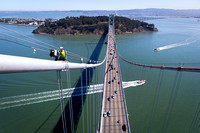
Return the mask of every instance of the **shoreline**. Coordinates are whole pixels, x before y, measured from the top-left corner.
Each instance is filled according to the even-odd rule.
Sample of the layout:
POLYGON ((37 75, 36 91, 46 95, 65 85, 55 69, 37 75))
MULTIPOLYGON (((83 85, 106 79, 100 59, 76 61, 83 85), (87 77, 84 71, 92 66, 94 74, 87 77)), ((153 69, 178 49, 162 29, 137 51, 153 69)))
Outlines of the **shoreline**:
POLYGON ((0 24, 10 25, 14 25, 25 26, 36 27, 40 27, 35 25, 22 24, 16 24, 4 23, 0 22, 0 24))
MULTIPOLYGON (((91 34, 93 33, 89 34, 55 34, 41 33, 32 33, 34 34, 43 35, 47 35, 60 36, 78 36, 91 35, 98 35, 96 36, 101 35, 103 34, 91 34)), ((125 32, 118 34, 116 32, 116 35, 131 34, 138 33, 143 33, 154 32, 158 32, 158 30, 154 30, 156 31, 144 31, 130 32, 125 32)))

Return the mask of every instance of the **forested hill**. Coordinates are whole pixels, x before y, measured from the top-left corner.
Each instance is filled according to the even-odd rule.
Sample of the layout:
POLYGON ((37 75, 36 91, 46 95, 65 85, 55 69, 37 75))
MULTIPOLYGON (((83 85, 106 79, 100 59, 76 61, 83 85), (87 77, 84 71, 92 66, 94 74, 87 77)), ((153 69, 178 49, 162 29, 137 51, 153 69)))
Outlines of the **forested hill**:
MULTIPOLYGON (((38 28, 33 31, 33 33, 38 34, 44 34, 63 35, 94 35, 98 35, 102 34, 108 30, 108 22, 109 18, 106 16, 89 17, 87 16, 81 16, 79 17, 68 17, 58 20, 54 22, 48 21, 46 21, 44 25, 39 26, 38 28)), ((141 22, 136 20, 132 20, 128 18, 124 17, 120 17, 116 16, 115 19, 115 30, 116 34, 131 33, 138 32, 142 32, 157 31, 157 30, 154 26, 154 24, 149 24, 145 22, 141 22)))

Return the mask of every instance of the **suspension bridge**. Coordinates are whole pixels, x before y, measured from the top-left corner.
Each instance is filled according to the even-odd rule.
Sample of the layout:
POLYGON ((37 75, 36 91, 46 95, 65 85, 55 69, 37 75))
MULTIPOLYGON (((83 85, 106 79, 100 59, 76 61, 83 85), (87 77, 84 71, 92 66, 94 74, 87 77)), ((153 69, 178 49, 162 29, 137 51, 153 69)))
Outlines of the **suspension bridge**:
MULTIPOLYGON (((53 61, 41 59, 36 59, 24 57, 5 55, 0 54, 0 74, 29 72, 48 71, 57 71, 58 86, 59 90, 49 92, 37 93, 33 95, 19 96, 17 101, 5 101, 9 98, 4 98, 5 102, 0 104, 9 105, 1 108, 0 109, 6 109, 6 108, 32 104, 47 101, 60 100, 60 104, 61 116, 56 125, 52 131, 55 132, 75 132, 82 113, 83 132, 91 132, 108 133, 106 132, 114 133, 125 132, 130 133, 131 126, 129 122, 129 117, 127 109, 124 88, 126 83, 122 83, 122 78, 119 61, 119 58, 130 64, 142 67, 156 68, 161 70, 156 88, 156 92, 152 112, 151 118, 153 118, 155 114, 155 109, 157 105, 157 100, 159 97, 159 89, 161 85, 163 72, 164 69, 177 71, 176 79, 174 82, 173 88, 171 96, 173 100, 170 100, 167 108, 166 117, 164 121, 165 124, 162 128, 162 132, 167 132, 167 128, 169 123, 170 114, 174 105, 174 101, 176 98, 177 92, 180 85, 181 78, 182 76, 181 71, 186 71, 199 72, 200 68, 184 67, 183 65, 175 67, 160 65, 149 65, 132 62, 127 60, 120 55, 116 44, 114 26, 114 15, 109 15, 109 24, 107 50, 104 60, 100 62, 97 61, 98 55, 87 60, 87 63, 75 63, 67 61, 53 61), (93 111, 88 115, 88 106, 86 111, 83 110, 84 103, 89 101, 86 98, 88 94, 102 93, 101 100, 98 106, 93 103, 93 111), (90 82, 95 79, 94 70, 100 66, 105 66, 102 72, 104 75, 104 83, 90 86, 90 82), (83 70, 80 78, 74 88, 71 87, 70 80, 70 69, 79 69, 83 70), (63 89, 62 71, 66 72, 67 85, 67 89, 63 89), (94 115, 94 110, 100 110, 97 116, 94 115), (70 98, 66 104, 65 102, 66 98, 70 98), (83 117, 86 113, 87 118, 83 117), (87 121, 92 118, 94 120, 87 121), (88 116, 92 116, 89 119, 88 116), (97 120, 97 125, 95 122, 97 120), (100 109, 97 107, 100 106, 100 109)), ((199 121, 195 119, 200 115, 196 113, 193 122, 196 125, 191 125, 190 131, 198 131, 198 125, 199 121)), ((34 49, 45 51, 44 49, 29 46, 17 42, 11 42, 34 49)), ((1 34, 19 39, 13 36, 0 32, 1 34)), ((106 34, 104 34, 101 40, 105 39, 106 34)), ((8 41, 12 41, 6 39, 0 38, 1 40, 8 41)), ((152 124, 149 124, 150 132, 152 124)), ((53 46, 46 43, 43 43, 49 46, 53 46)), ((138 81, 134 84, 137 84, 142 81, 138 81)), ((20 40, 28 42, 22 38, 20 40)), ((1 26, 3 29, 10 30, 5 28, 1 26)), ((44 42, 34 39, 35 41, 44 42)), ((20 34, 26 37, 30 38, 30 37, 20 34)), ((40 126, 36 132, 40 130, 40 126)), ((71 52, 72 55, 77 55, 71 52)), ((80 58, 79 54, 77 58, 80 58)), ((95 100, 94 96, 92 100, 95 100)), ((199 110, 199 104, 197 111, 199 110)))

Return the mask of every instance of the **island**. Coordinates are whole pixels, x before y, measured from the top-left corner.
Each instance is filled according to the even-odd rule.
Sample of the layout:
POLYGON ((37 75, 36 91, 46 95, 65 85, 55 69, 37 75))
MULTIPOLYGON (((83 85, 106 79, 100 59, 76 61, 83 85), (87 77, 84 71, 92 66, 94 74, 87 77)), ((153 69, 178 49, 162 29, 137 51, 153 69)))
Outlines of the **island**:
MULTIPOLYGON (((91 17, 87 16, 82 16, 78 17, 68 17, 60 19, 56 21, 44 21, 46 22, 33 31, 34 34, 43 34, 62 35, 100 35, 108 31, 108 25, 109 17, 105 16, 95 16, 91 17)), ((115 30, 116 34, 132 33, 139 32, 152 32, 159 31, 155 28, 154 24, 150 24, 136 20, 130 20, 132 19, 126 17, 116 16, 115 19, 115 30)))

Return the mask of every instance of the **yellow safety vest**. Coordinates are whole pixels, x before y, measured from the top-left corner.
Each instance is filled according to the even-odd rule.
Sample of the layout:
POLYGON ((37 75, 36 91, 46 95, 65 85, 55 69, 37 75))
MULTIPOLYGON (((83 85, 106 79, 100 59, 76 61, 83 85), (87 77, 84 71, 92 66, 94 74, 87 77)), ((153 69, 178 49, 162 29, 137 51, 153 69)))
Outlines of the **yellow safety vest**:
POLYGON ((61 56, 62 57, 66 58, 66 52, 63 50, 62 49, 61 56))

